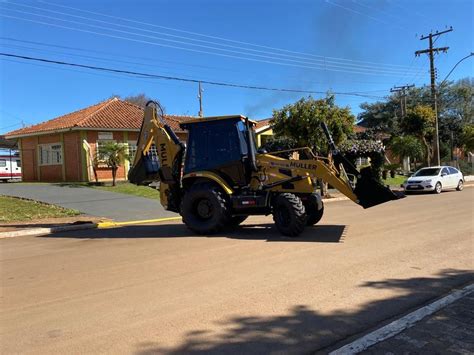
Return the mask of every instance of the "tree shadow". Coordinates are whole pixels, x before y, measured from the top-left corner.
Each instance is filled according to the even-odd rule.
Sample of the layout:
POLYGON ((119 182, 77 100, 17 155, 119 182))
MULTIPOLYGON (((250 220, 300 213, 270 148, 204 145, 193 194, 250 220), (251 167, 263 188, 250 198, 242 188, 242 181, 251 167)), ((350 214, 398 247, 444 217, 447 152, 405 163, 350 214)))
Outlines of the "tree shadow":
POLYGON ((133 225, 114 228, 95 229, 76 231, 64 232, 41 236, 38 238, 64 238, 87 239, 131 239, 154 238, 177 238, 184 237, 207 238, 225 238, 247 240, 264 240, 270 242, 308 242, 331 243, 339 243, 343 241, 347 233, 347 226, 343 225, 319 225, 311 227, 307 227, 301 235, 295 238, 290 238, 282 236, 273 224, 244 224, 232 230, 222 232, 215 235, 198 235, 189 230, 184 224, 158 224, 156 225, 133 225))
MULTIPOLYGON (((221 330, 217 332, 205 329, 188 332, 180 344, 175 347, 165 347, 158 342, 145 342, 137 344, 137 355, 160 354, 176 355, 181 354, 269 354, 316 353, 325 354, 372 328, 389 322, 403 314, 413 310, 454 288, 474 281, 474 274, 468 270, 455 270, 449 269, 441 272, 433 277, 419 277, 408 279, 389 279, 377 282, 366 282, 358 287, 394 290, 392 297, 367 303, 364 307, 351 311, 339 311, 329 314, 312 309, 304 305, 297 305, 291 308, 287 314, 277 316, 233 317, 215 324, 221 330)), ((424 348, 416 349, 413 353, 423 352, 424 348)), ((396 348, 393 353, 398 353, 396 348)))

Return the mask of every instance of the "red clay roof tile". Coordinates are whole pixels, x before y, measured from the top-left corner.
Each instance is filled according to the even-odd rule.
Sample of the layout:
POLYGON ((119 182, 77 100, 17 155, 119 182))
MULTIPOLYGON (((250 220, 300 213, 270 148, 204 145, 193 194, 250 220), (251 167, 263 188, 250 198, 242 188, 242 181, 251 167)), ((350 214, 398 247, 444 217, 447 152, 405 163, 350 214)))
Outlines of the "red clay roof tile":
MULTIPOLYGON (((143 109, 135 105, 117 98, 113 98, 74 112, 34 125, 9 132, 4 136, 13 137, 27 135, 43 134, 60 130, 76 128, 114 130, 139 130, 143 119, 143 109)), ((195 118, 190 116, 165 115, 165 120, 174 131, 182 131, 179 127, 179 122, 195 118)))

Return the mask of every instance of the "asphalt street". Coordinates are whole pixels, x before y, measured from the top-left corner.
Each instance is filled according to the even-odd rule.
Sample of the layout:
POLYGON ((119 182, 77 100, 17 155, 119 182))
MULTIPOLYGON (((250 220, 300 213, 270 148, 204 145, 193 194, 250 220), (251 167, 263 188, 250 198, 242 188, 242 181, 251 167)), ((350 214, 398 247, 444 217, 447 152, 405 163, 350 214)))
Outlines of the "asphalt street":
POLYGON ((4 354, 17 353, 130 353, 141 354, 224 353, 228 354, 305 353, 326 349, 406 313, 451 290, 474 281, 473 187, 460 192, 446 192, 439 195, 416 195, 366 210, 348 201, 327 203, 324 217, 318 226, 307 229, 300 238, 282 239, 272 225, 272 217, 252 217, 240 229, 215 236, 195 236, 179 223, 140 225, 112 229, 79 231, 40 237, 21 237, 1 240, 0 270, 1 274, 0 352, 4 354))

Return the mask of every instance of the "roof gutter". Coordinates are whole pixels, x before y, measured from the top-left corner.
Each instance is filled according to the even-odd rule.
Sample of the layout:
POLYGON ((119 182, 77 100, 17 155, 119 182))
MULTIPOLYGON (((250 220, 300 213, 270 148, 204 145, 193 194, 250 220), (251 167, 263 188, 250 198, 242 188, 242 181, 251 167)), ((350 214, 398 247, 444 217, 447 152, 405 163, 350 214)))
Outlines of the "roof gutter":
POLYGON ((133 131, 137 132, 141 131, 138 129, 116 128, 100 128, 80 127, 74 127, 56 130, 42 131, 22 134, 6 135, 4 137, 9 140, 12 139, 28 137, 35 136, 52 134, 61 133, 72 131, 81 131, 85 130, 92 131, 126 131, 130 132, 133 131))

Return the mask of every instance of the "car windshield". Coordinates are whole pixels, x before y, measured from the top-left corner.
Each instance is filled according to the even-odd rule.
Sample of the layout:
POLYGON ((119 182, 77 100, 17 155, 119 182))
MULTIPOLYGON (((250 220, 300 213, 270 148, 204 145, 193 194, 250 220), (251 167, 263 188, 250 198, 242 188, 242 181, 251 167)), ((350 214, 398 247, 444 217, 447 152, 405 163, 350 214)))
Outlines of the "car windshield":
POLYGON ((440 169, 438 168, 429 168, 425 169, 422 169, 415 173, 413 176, 434 176, 439 174, 440 169))

